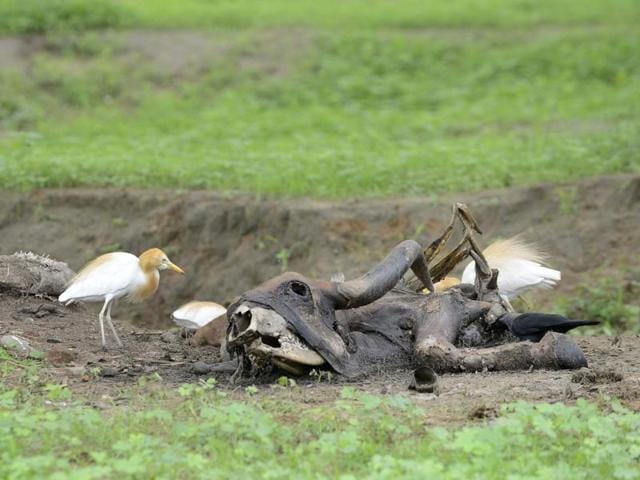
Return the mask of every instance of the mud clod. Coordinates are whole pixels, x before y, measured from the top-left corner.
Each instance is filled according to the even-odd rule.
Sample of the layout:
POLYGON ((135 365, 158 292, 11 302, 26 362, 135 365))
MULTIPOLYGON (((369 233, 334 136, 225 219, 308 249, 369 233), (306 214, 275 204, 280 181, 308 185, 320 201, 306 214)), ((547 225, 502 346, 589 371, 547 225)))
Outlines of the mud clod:
POLYGON ((161 333, 160 339, 162 342, 170 344, 175 343, 178 341, 178 337, 175 333, 171 332, 166 332, 162 334, 161 333))
POLYGON ((573 373, 571 379, 572 383, 578 383, 585 385, 601 384, 619 382, 623 380, 623 375, 615 370, 600 370, 583 368, 578 371, 573 373))
POLYGON ((119 374, 119 370, 115 368, 111 367, 102 367, 100 370, 99 375, 102 377, 115 377, 119 374))
POLYGON ((46 358, 48 362, 54 366, 63 366, 69 364, 73 362, 78 358, 78 354, 72 351, 61 349, 51 349, 46 354, 46 358))
POLYGON ((210 373, 212 369, 210 365, 206 363, 201 361, 196 361, 192 366, 192 370, 194 374, 199 375, 204 375, 210 373))
POLYGON ((498 417, 498 411, 495 405, 487 405, 483 404, 476 407, 471 410, 468 416, 468 418, 472 420, 487 419, 492 419, 498 417))

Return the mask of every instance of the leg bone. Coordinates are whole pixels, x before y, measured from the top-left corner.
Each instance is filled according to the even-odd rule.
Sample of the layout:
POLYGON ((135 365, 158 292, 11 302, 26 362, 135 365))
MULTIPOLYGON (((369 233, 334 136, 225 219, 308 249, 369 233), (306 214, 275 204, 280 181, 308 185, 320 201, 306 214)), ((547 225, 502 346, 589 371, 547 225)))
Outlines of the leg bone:
POLYGON ((459 349, 441 337, 433 336, 423 339, 420 345, 416 345, 416 356, 420 365, 431 367, 437 372, 441 373, 445 372, 480 371, 486 369, 491 371, 508 370, 525 370, 531 368, 554 369, 574 369, 588 366, 586 359, 580 348, 571 338, 566 335, 553 332, 549 332, 539 343, 521 342, 502 345, 496 347, 483 349, 459 349))

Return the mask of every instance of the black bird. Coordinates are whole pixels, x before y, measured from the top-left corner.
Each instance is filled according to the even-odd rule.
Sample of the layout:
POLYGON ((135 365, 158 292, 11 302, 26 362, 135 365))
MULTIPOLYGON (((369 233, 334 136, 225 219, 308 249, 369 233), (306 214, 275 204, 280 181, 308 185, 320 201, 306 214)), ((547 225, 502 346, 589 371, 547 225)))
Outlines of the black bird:
POLYGON ((574 328, 587 325, 595 325, 600 323, 599 321, 579 320, 571 320, 561 315, 555 314, 533 313, 508 313, 499 318, 498 322, 502 323, 508 330, 521 340, 529 340, 533 342, 539 342, 548 331, 552 331, 561 333, 565 333, 574 328))

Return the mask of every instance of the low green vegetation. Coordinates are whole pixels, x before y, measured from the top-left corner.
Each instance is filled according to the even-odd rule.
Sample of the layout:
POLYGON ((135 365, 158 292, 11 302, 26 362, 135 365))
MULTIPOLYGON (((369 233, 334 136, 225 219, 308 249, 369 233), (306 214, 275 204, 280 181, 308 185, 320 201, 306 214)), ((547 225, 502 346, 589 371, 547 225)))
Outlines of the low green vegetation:
POLYGON ((16 189, 85 186, 129 186, 209 189, 283 196, 347 197, 410 194, 424 195, 572 179, 602 174, 640 171, 640 40, 637 2, 542 2, 431 2, 428 9, 420 2, 302 2, 102 1, 89 8, 81 0, 55 0, 44 10, 36 0, 23 2, 0 0, 0 29, 10 32, 45 31, 42 48, 24 65, 19 62, 0 70, 0 187, 16 189), (95 29, 196 25, 212 29, 195 33, 109 33, 95 29), (11 22, 22 25, 36 22, 34 27, 10 27, 11 22))
POLYGON ((617 334, 625 332, 632 333, 640 333, 640 282, 632 280, 624 281, 617 279, 606 278, 598 282, 587 284, 581 284, 570 298, 562 298, 558 301, 561 312, 570 318, 598 320, 602 323, 595 327, 583 328, 580 333, 594 333, 617 334))
MULTIPOLYGON (((142 378, 138 385, 119 392, 116 400, 109 396, 91 399, 75 396, 64 384, 40 383, 35 374, 21 374, 23 383, 9 387, 0 382, 0 477, 7 479, 54 478, 66 479, 117 478, 439 478, 551 478, 635 478, 640 451, 640 415, 615 404, 601 407, 579 400, 575 406, 518 404, 505 405, 496 421, 463 427, 427 427, 429 412, 403 396, 375 396, 344 387, 338 399, 303 407, 296 402, 270 399, 269 394, 257 395, 257 387, 247 387, 244 396, 218 389, 213 379, 172 389, 158 383, 159 377, 142 378)), ((18 361, 14 366, 2 364, 3 381, 9 378, 12 368, 26 368, 18 361)), ((290 389, 295 398, 296 383, 282 382, 270 388, 290 389)))
POLYGON ((110 0, 0 0, 0 33, 9 34, 25 34, 55 32, 75 32, 96 29, 102 29, 123 26, 128 13, 122 5, 110 0))
POLYGON ((326 0, 319 2, 308 0, 210 0, 0 0, 0 33, 37 33, 87 30, 106 27, 119 28, 149 27, 154 28, 249 28, 281 26, 361 27, 405 28, 478 26, 500 28, 546 24, 561 25, 617 23, 625 24, 638 19, 638 4, 633 0, 585 1, 571 0, 556 1, 550 0, 488 0, 481 2, 473 0, 460 0, 454 3, 443 0, 433 0, 426 4, 418 0, 326 0))

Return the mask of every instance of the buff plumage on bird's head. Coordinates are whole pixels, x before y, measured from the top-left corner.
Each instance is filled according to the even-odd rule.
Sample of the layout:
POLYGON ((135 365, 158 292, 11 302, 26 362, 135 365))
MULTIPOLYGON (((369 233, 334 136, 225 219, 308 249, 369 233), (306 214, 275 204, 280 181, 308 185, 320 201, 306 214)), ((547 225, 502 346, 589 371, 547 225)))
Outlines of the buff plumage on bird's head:
POLYGON ((142 253, 139 257, 140 267, 144 273, 146 282, 130 294, 129 299, 135 302, 142 301, 152 296, 157 290, 159 283, 159 270, 170 269, 179 273, 184 274, 182 269, 170 261, 165 253, 160 248, 151 248, 142 253))
POLYGON ((184 271, 179 267, 170 261, 165 253, 160 248, 152 248, 143 252, 139 257, 142 270, 146 272, 155 269, 159 270, 170 269, 179 273, 184 274, 184 271))

